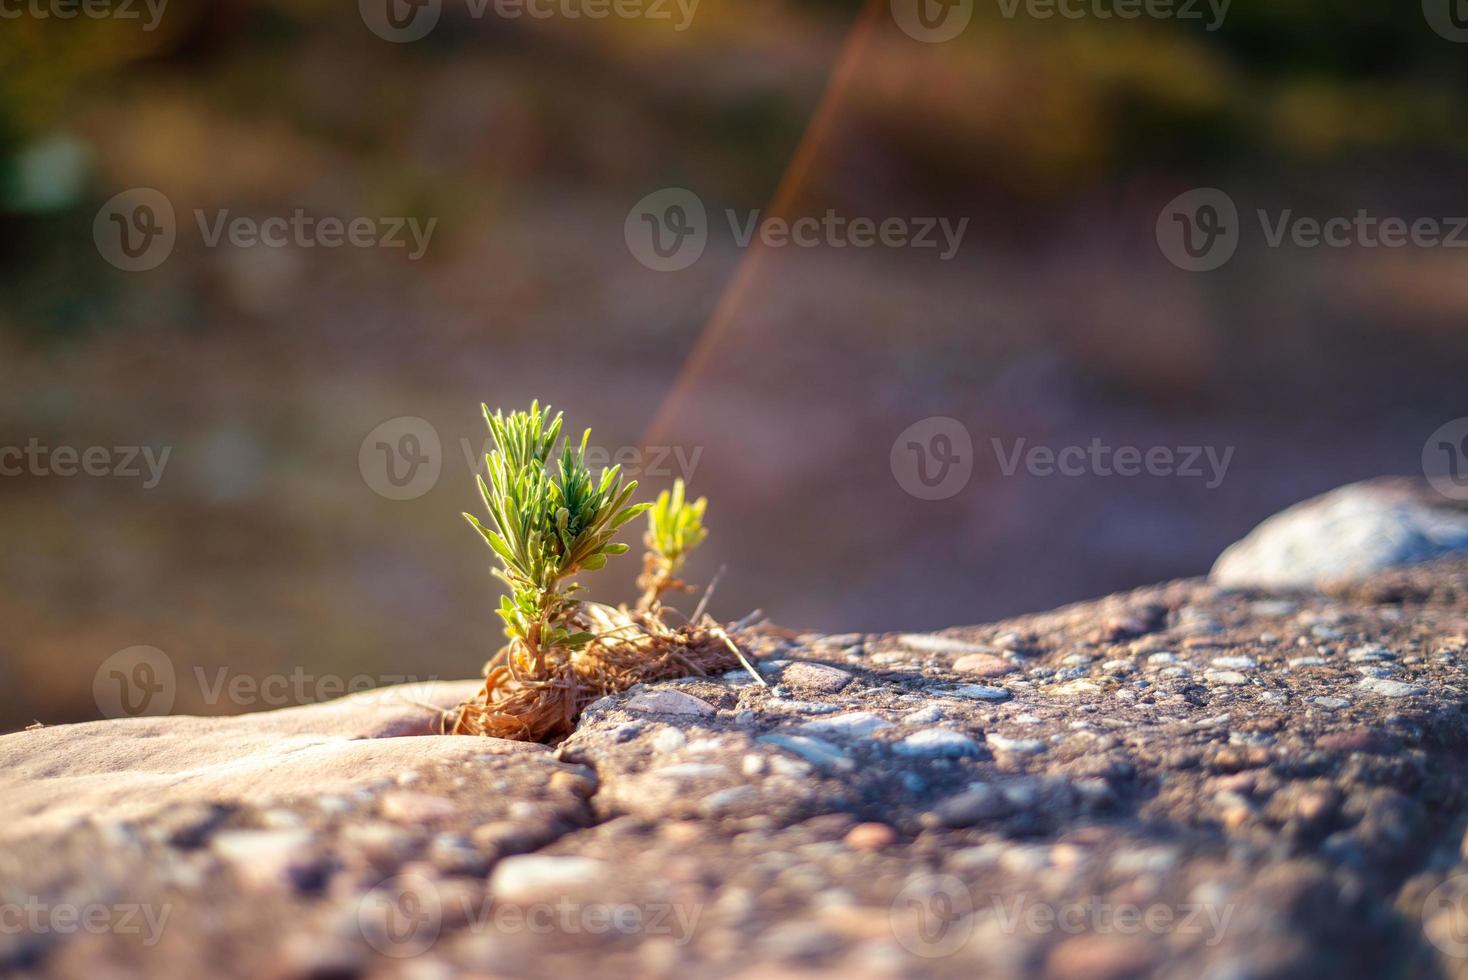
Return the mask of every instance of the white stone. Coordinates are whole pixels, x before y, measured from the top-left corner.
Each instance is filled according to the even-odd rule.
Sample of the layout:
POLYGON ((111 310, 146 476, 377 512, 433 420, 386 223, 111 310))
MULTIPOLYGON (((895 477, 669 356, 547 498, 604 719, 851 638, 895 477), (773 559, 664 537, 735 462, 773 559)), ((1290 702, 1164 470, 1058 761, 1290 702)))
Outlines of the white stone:
POLYGON ((827 772, 848 772, 855 768, 855 762, 835 745, 814 737, 773 734, 760 737, 758 741, 784 749, 797 755, 806 761, 827 772))
POLYGON ((706 702, 685 692, 669 689, 660 689, 641 692, 629 700, 627 707, 632 710, 651 713, 703 716, 715 715, 715 708, 706 702))
POLYGON ((949 693, 961 697, 980 700, 993 701, 1005 701, 1012 697, 1011 692, 1004 688, 984 685, 962 685, 949 693))
POLYGON ((656 751, 666 753, 674 752, 684 747, 687 743, 686 735, 679 729, 670 727, 663 727, 657 732, 652 741, 653 746, 656 751))
POLYGON ((905 756, 935 758, 955 758, 982 754, 979 745, 971 738, 961 733, 947 729, 933 728, 920 731, 905 738, 893 746, 894 751, 905 756))
POLYGON ((571 856, 519 855, 502 859, 495 867, 489 883, 490 892, 499 900, 510 903, 538 901, 566 897, 570 892, 588 889, 604 877, 607 868, 602 861, 584 857, 571 856))
POLYGON ((990 652, 989 648, 949 637, 933 634, 904 634, 898 638, 903 645, 915 650, 934 653, 983 653, 990 652))
POLYGON ((802 731, 810 734, 855 737, 863 737, 885 728, 892 727, 890 722, 870 712, 862 711, 836 715, 807 722, 799 726, 802 731))
POLYGON ((1247 684, 1249 679, 1243 674, 1232 670, 1210 670, 1205 672, 1205 679, 1212 683, 1230 686, 1235 686, 1247 684))
POLYGON ((667 766, 654 770, 652 774, 662 778, 679 779, 706 778, 724 774, 728 771, 724 766, 712 763, 704 763, 690 762, 667 766))
POLYGON ((1021 754, 1037 754, 1046 751, 1046 744, 1038 739, 1013 739, 994 733, 989 733, 986 738, 988 744, 993 750, 1021 754))
POLYGON ((313 834, 304 829, 259 830, 240 829, 220 831, 209 841, 213 852, 223 861, 231 866, 244 878, 257 885, 283 884, 285 874, 292 863, 308 854, 313 834))
POLYGON ((1382 678, 1370 677, 1361 679, 1358 685, 1358 689, 1364 692, 1381 696, 1395 698, 1421 695, 1427 693, 1424 688, 1399 681, 1382 678))

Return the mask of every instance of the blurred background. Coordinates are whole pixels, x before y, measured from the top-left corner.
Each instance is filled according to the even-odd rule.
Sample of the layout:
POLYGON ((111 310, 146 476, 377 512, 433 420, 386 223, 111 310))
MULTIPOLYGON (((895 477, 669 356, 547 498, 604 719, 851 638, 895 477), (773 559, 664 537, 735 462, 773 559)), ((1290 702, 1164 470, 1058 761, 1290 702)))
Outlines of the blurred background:
MULTIPOLYGON (((46 17, 59 0, 10 7, 0 28, 0 446, 34 451, 0 478, 0 729, 99 717, 93 675, 117 651, 143 644, 164 650, 181 675, 173 711, 244 711, 199 689, 198 672, 470 677, 501 642, 489 552, 458 515, 481 508, 472 479, 486 434, 478 409, 550 401, 655 492, 680 474, 710 499, 711 538, 689 572, 700 583, 727 565, 711 608, 727 620, 759 607, 783 626, 830 631, 921 629, 984 621, 1206 570, 1221 549, 1279 508, 1355 478, 1420 471, 1424 440, 1466 408, 1468 248, 1270 245, 1255 215, 1448 217, 1468 214, 1468 49, 1415 4, 1237 0, 1223 16, 1114 18, 1109 2, 1048 19, 1000 0, 958 4, 963 29, 940 41, 887 4, 842 0, 705 0, 620 16, 512 16, 469 0, 426 0, 438 20, 416 41, 384 38, 420 9, 395 0, 392 21, 369 0, 171 0, 110 5, 111 16, 46 17), (735 233, 753 214, 965 222, 959 248, 747 245, 735 233), (1224 475, 1058 475, 1001 465, 1014 447, 1089 445, 1205 448, 1232 453, 1224 475), (1180 193, 1220 187, 1239 208, 1237 251, 1212 272, 1184 270, 1159 245, 1160 217, 1180 193), (295 215, 433 228, 425 247, 326 247, 305 237, 279 248, 210 229, 295 215), (685 268, 661 272, 633 242, 640 203, 670 187, 690 190, 707 210, 704 251, 685 268), (128 272, 115 233, 148 230, 111 202, 141 187, 160 192, 174 211, 172 248, 155 267, 128 272), (954 418, 973 443, 941 500, 913 488, 907 432, 939 457, 930 418, 954 418), (60 449, 94 450, 97 473, 68 475, 60 449)), ((636 555, 587 581, 593 599, 630 600, 636 555)))

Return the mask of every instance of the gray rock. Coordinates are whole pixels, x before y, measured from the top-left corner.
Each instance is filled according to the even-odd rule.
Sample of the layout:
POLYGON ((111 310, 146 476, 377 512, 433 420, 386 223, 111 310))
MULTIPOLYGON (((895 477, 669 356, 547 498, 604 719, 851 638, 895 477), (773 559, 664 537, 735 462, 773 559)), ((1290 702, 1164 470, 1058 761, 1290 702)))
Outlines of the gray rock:
POLYGON ((654 749, 660 752, 667 753, 673 752, 684 747, 687 743, 687 738, 681 730, 673 727, 663 727, 654 736, 652 742, 654 749))
POLYGON ((1209 574, 1215 584, 1227 588, 1294 589, 1357 581, 1380 570, 1419 562, 1468 549, 1468 510, 1437 494, 1423 482, 1401 479, 1382 479, 1348 485, 1289 508, 1266 520, 1247 536, 1224 551, 1209 574))
POLYGON ((781 681, 800 691, 829 694, 833 694, 845 688, 854 678, 849 672, 823 664, 804 662, 795 662, 786 667, 781 676, 781 681))
POLYGON ((800 726, 802 732, 814 735, 857 737, 863 737, 885 728, 891 727, 891 723, 872 713, 863 711, 836 715, 807 722, 800 726))
POLYGON ((1027 755, 1039 754, 1045 751, 1047 747, 1045 742, 1037 739, 1018 739, 1010 738, 991 732, 985 737, 989 746, 996 751, 1027 755))
POLYGON ((947 693, 960 697, 972 699, 997 702, 1009 700, 1013 696, 1010 691, 1004 688, 984 685, 962 685, 947 693))
POLYGON ((1362 679, 1356 687, 1363 692, 1386 697, 1397 698, 1423 695, 1427 689, 1399 681, 1375 677, 1368 677, 1362 679))
POLYGON ((741 785, 727 788, 713 793, 703 798, 699 807, 701 814, 712 817, 721 816, 736 808, 741 804, 752 801, 758 797, 758 792, 753 786, 741 785))
POLYGON ((1347 652, 1347 661, 1354 663, 1363 663, 1389 661, 1397 659, 1395 654, 1378 644, 1368 644, 1353 648, 1347 652))
POLYGON ((893 751, 905 756, 927 758, 952 758, 983 755, 980 746, 969 736, 948 729, 930 728, 910 735, 893 745, 893 751))
POLYGON ((836 746, 823 740, 805 736, 772 734, 759 737, 758 741, 778 747, 796 755, 823 771, 830 773, 848 772, 855 768, 854 761, 844 752, 836 746))
POLYGON ((943 825, 953 828, 961 828, 971 826, 982 821, 1003 817, 1013 810, 1003 794, 986 784, 973 784, 968 790, 942 801, 936 809, 936 814, 943 825))
POLYGON ((658 689, 641 692, 633 696, 627 703, 627 707, 631 710, 649 713, 695 716, 709 716, 715 714, 715 708, 706 702, 685 692, 669 689, 658 689))
POLYGON ((1237 686, 1249 683, 1248 677, 1241 672, 1230 670, 1207 670, 1204 675, 1205 679, 1210 683, 1228 686, 1237 686))
POLYGON ((922 652, 963 654, 982 653, 988 652, 988 648, 972 643, 936 634, 905 634, 899 637, 899 642, 910 649, 922 652))
POLYGON ((564 898, 569 892, 588 889, 603 879, 607 873, 607 866, 600 860, 576 856, 520 855, 502 859, 495 867, 489 883, 490 892, 500 901, 515 903, 526 903, 564 898))

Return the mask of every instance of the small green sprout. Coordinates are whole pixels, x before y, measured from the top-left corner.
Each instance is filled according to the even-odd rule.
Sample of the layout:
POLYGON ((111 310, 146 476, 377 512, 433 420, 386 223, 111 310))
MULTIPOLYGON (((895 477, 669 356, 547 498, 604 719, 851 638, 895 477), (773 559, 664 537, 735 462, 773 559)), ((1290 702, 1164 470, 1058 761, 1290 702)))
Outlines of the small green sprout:
POLYGON ((702 523, 708 500, 702 497, 692 502, 687 501, 683 479, 677 479, 671 491, 664 490, 648 512, 648 529, 643 540, 648 550, 644 562, 644 572, 637 582, 644 592, 638 607, 648 611, 656 606, 662 594, 672 588, 687 591, 688 587, 676 577, 688 554, 705 540, 708 531, 702 523))
POLYGON ((765 683, 725 629, 699 609, 683 626, 669 626, 657 599, 668 589, 689 590, 676 576, 689 552, 704 540, 705 499, 689 503, 681 480, 653 504, 628 504, 637 484, 623 481, 618 466, 593 475, 585 461, 591 430, 585 431, 577 449, 562 439, 562 417, 535 402, 528 412, 483 412, 494 443, 478 485, 490 518, 488 526, 470 514, 464 515, 494 551, 501 566, 493 571, 510 589, 498 606, 509 642, 484 665, 485 684, 478 694, 441 716, 442 732, 543 741, 570 734, 585 707, 601 696, 652 681, 724 671, 742 663, 761 685, 765 683), (577 574, 604 568, 609 557, 627 552, 628 546, 612 540, 618 529, 650 507, 643 575, 637 584, 646 590, 638 610, 575 599, 577 574))
POLYGON ((511 593, 501 597, 499 611, 512 645, 510 663, 514 666, 516 646, 526 655, 523 667, 542 673, 548 651, 571 652, 595 639, 592 633, 572 630, 572 621, 579 603, 572 596, 581 586, 565 582, 580 572, 602 569, 610 556, 626 553, 628 546, 611 540, 618 529, 648 508, 647 504, 627 505, 637 482, 624 482, 616 465, 594 477, 584 460, 591 430, 586 430, 576 451, 567 440, 557 463, 553 454, 561 435, 562 417, 535 402, 529 412, 513 412, 508 417, 483 409, 495 446, 487 456, 488 482, 482 477, 477 481, 493 526, 487 527, 471 514, 464 515, 496 553, 502 566, 493 572, 507 584, 511 593))

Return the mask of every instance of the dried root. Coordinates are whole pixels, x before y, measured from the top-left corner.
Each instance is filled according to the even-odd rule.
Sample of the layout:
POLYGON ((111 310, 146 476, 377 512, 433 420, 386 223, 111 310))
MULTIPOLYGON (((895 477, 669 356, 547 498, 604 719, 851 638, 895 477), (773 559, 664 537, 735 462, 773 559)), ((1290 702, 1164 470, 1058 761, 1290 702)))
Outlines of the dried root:
POLYGON ((444 718, 443 729, 448 734, 483 735, 526 741, 545 741, 569 735, 586 706, 607 694, 618 693, 640 683, 725 672, 743 665, 757 676, 724 629, 709 618, 681 627, 669 627, 657 612, 636 612, 587 602, 576 613, 578 627, 597 636, 579 650, 540 649, 539 664, 523 644, 515 640, 486 665, 484 689, 444 718))

